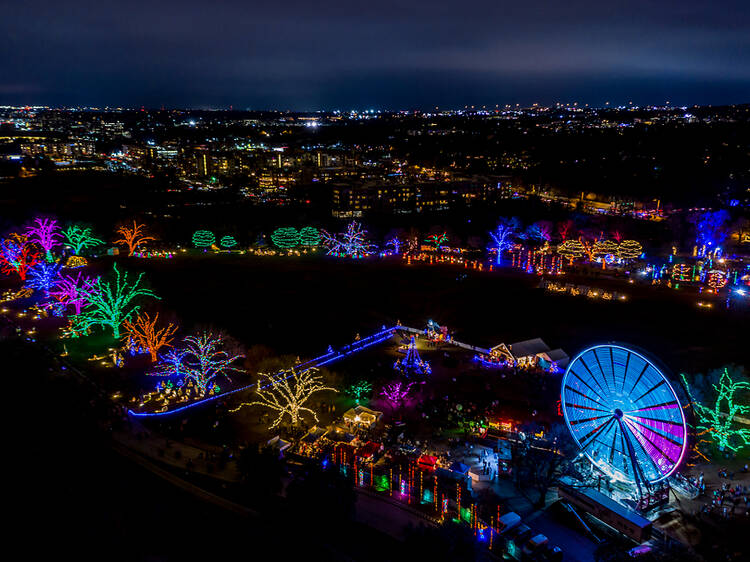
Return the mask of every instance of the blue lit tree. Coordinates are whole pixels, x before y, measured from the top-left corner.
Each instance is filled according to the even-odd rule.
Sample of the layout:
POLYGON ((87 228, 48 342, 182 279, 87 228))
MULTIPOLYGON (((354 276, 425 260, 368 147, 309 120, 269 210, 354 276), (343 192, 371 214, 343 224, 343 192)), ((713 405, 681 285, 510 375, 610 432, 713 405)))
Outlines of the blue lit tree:
POLYGON ((497 251, 496 263, 500 265, 503 252, 513 247, 514 241, 520 230, 521 226, 519 219, 515 217, 509 218, 501 217, 495 230, 489 233, 492 241, 488 249, 497 251))
POLYGON ((729 232, 729 224, 730 216, 728 212, 724 210, 717 211, 708 211, 691 217, 690 221, 695 225, 697 246, 702 249, 701 254, 710 253, 722 245, 728 236, 729 232))
POLYGON ((30 269, 26 283, 27 286, 37 290, 42 290, 49 295, 49 290, 56 284, 59 278, 60 274, 61 265, 57 263, 44 261, 37 264, 30 269))

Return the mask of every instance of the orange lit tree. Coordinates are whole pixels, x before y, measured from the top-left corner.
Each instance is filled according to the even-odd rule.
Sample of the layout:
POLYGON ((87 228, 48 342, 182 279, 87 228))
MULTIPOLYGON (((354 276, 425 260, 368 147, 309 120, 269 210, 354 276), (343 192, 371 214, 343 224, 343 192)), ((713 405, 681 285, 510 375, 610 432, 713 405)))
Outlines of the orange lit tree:
POLYGON ((125 226, 118 228, 117 232, 122 238, 115 240, 115 244, 124 244, 128 246, 129 256, 133 256, 133 255, 138 246, 150 240, 152 241, 156 239, 146 235, 145 229, 145 225, 138 225, 134 220, 132 228, 125 226))
POLYGON ((152 362, 156 362, 158 357, 158 351, 163 347, 170 347, 173 336, 177 330, 177 326, 170 323, 165 327, 157 329, 156 325, 159 317, 158 312, 152 320, 147 313, 137 316, 133 322, 126 320, 122 323, 126 334, 125 338, 134 340, 141 348, 149 351, 152 362))

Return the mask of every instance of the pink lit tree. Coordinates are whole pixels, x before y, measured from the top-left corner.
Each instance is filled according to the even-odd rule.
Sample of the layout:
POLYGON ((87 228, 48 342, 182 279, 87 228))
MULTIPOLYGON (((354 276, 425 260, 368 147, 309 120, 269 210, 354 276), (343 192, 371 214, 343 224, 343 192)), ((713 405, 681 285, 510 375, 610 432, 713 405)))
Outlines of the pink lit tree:
POLYGON ((82 310, 89 302, 87 297, 87 293, 91 293, 95 288, 96 279, 88 276, 84 275, 79 271, 76 277, 69 275, 60 275, 55 286, 49 293, 53 298, 64 305, 68 305, 73 306, 76 315, 80 315, 82 310))
POLYGON ((45 257, 48 262, 53 261, 52 251, 54 248, 62 245, 61 241, 62 237, 60 233, 60 229, 57 225, 57 221, 52 219, 36 218, 33 225, 27 228, 26 233, 30 241, 38 244, 45 252, 45 257))
POLYGON ((384 386, 380 393, 391 406, 395 410, 399 409, 403 404, 405 400, 408 396, 411 388, 415 383, 393 382, 385 386, 384 386))

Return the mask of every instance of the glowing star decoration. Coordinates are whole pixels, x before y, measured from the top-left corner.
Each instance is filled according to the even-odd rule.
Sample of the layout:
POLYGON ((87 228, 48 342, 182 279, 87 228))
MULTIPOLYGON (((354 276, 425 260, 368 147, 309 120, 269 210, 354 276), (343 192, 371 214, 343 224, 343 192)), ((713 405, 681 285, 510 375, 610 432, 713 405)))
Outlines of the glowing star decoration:
POLYGON ((740 394, 747 398, 750 391, 750 383, 744 381, 734 382, 730 376, 725 367, 717 384, 712 385, 716 395, 716 402, 711 405, 703 405, 693 397, 685 375, 680 375, 691 399, 695 413, 698 419, 697 429, 704 431, 714 442, 721 452, 727 449, 736 452, 750 444, 750 429, 738 420, 738 416, 750 413, 750 405, 737 403, 740 394))
POLYGON ((94 326, 111 327, 114 338, 120 339, 120 328, 123 322, 138 312, 139 306, 134 305, 133 301, 139 297, 149 297, 158 298, 152 291, 139 287, 144 273, 140 274, 134 283, 129 284, 127 271, 121 276, 115 263, 114 267, 115 279, 111 283, 98 278, 92 288, 82 290, 83 295, 89 303, 81 314, 73 317, 72 322, 78 332, 87 331, 94 326))
POLYGON ((234 237, 227 235, 221 238, 220 243, 221 247, 229 250, 237 246, 237 242, 234 237))
POLYGON ((274 374, 261 374, 255 390, 256 400, 241 404, 238 408, 229 411, 236 412, 244 406, 259 405, 270 409, 277 413, 277 417, 268 429, 272 429, 280 425, 287 416, 290 420, 291 425, 295 426, 299 423, 303 411, 311 414, 316 423, 318 419, 316 412, 304 405, 313 394, 324 391, 339 392, 335 389, 325 386, 317 368, 310 368, 299 372, 294 369, 285 370, 274 374))
POLYGON ((362 400, 366 400, 369 396, 373 388, 371 383, 367 381, 363 380, 359 380, 351 385, 347 388, 346 393, 354 398, 356 403, 359 404, 362 400))
POLYGON ((46 260, 49 262, 53 261, 52 250, 56 247, 61 246, 60 238, 61 240, 60 230, 57 225, 57 221, 50 219, 36 218, 33 225, 28 228, 26 233, 30 241, 39 245, 44 250, 46 260))
POLYGON ((558 245, 557 250, 558 254, 571 260, 578 258, 584 255, 585 251, 584 245, 579 240, 569 239, 558 245))
POLYGON ((642 246, 640 243, 634 240, 624 240, 619 244, 617 253, 618 257, 624 260, 636 259, 641 255, 643 251, 642 246))
POLYGON ((127 335, 128 341, 132 341, 142 349, 148 351, 150 354, 152 362, 156 362, 158 357, 158 351, 164 347, 170 347, 174 334, 177 330, 177 326, 170 323, 165 327, 157 328, 158 316, 158 312, 152 320, 147 313, 136 317, 134 321, 124 320, 122 325, 127 335))
POLYGON ((114 241, 115 244, 123 244, 127 246, 128 250, 128 257, 132 256, 139 247, 149 241, 156 240, 153 237, 146 235, 145 229, 145 225, 139 225, 134 221, 132 227, 123 226, 117 229, 117 233, 122 237, 114 241))
POLYGON ((347 227, 346 231, 337 235, 333 235, 324 230, 320 231, 323 239, 322 243, 327 249, 327 255, 332 255, 340 257, 361 258, 371 254, 377 250, 375 245, 368 243, 366 236, 368 231, 363 230, 358 222, 352 221, 347 227))
POLYGON ((0 246, 0 268, 4 274, 9 275, 13 273, 17 274, 23 282, 26 280, 28 270, 40 261, 41 256, 33 247, 29 242, 28 237, 24 235, 12 234, 9 239, 4 240, 0 246))
POLYGON ((192 236, 192 242, 195 247, 204 249, 212 246, 215 242, 215 236, 212 231, 204 230, 196 230, 192 236))
POLYGON ((92 229, 81 225, 73 224, 63 231, 66 243, 73 249, 75 255, 79 255, 84 249, 98 246, 104 244, 104 241, 93 236, 92 229))
POLYGON ((496 264, 501 264, 502 256, 503 253, 513 247, 514 241, 520 229, 520 221, 515 217, 511 218, 500 218, 499 222, 495 230, 489 233, 493 243, 489 247, 489 249, 495 251, 497 255, 496 260, 496 264))
POLYGON ((309 227, 303 227, 299 232, 300 245, 308 247, 311 247, 319 245, 321 241, 321 234, 317 228, 307 226, 309 227))
POLYGON ((64 305, 73 306, 76 315, 80 314, 83 308, 88 302, 86 295, 86 291, 90 292, 94 290, 96 280, 88 276, 83 275, 79 270, 75 278, 71 275, 62 275, 58 278, 56 283, 49 293, 55 300, 64 305))
POLYGON ((380 395, 384 397, 394 410, 399 409, 403 404, 406 398, 408 397, 410 390, 414 383, 404 383, 400 382, 393 382, 385 386, 381 391, 380 395))
POLYGON ((444 245, 448 243, 448 237, 446 231, 441 234, 435 234, 428 236, 425 241, 434 246, 434 251, 439 252, 444 245))
POLYGON ((271 238, 274 245, 281 249, 290 249, 300 245, 300 234, 295 227, 283 227, 277 229, 271 234, 271 238))
POLYGON ((41 262, 30 268, 26 285, 31 288, 44 291, 47 294, 49 294, 49 289, 55 285, 60 274, 61 265, 53 262, 41 262))

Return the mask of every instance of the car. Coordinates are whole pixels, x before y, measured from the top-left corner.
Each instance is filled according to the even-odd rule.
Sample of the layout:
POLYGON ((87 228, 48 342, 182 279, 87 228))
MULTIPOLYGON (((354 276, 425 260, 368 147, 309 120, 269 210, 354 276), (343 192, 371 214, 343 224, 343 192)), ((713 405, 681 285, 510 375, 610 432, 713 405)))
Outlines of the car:
POLYGON ((506 533, 512 529, 516 526, 521 523, 521 517, 517 513, 513 512, 507 512, 502 516, 498 519, 497 526, 498 534, 502 535, 506 533))
POLYGON ((519 561, 522 555, 522 546, 529 538, 532 534, 532 530, 525 524, 521 523, 506 535, 505 548, 508 555, 519 561))
POLYGON ((548 544, 549 540, 544 534, 538 534, 531 537, 526 543, 523 547, 523 555, 530 557, 538 552, 543 551, 545 546, 548 544))

